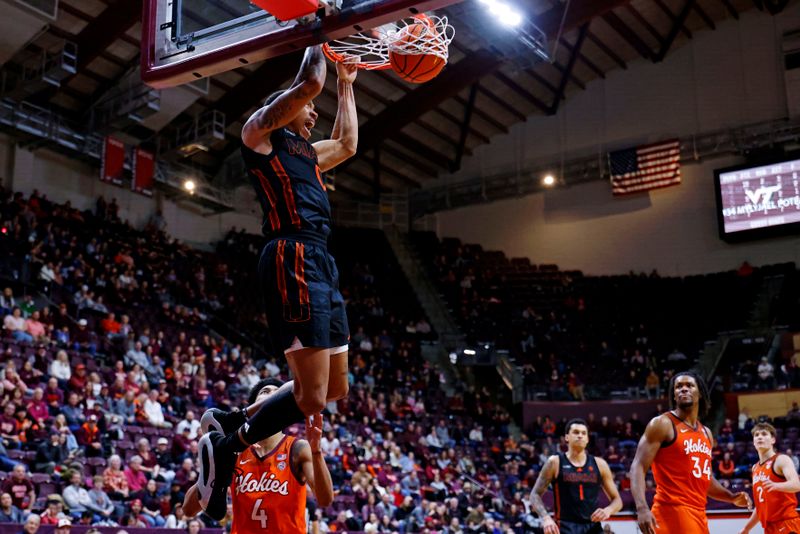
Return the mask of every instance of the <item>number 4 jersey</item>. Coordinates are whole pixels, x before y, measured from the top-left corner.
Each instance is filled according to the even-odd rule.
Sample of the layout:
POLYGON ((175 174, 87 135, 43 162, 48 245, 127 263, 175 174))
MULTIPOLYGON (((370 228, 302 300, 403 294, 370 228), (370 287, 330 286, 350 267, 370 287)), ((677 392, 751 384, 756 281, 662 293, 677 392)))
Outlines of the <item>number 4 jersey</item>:
POLYGON ((691 427, 672 413, 667 411, 666 415, 672 423, 675 437, 672 441, 663 443, 652 464, 652 468, 656 484, 656 492, 654 503, 664 506, 685 506, 705 511, 708 490, 712 475, 712 443, 706 428, 698 421, 696 427, 691 427))
POLYGON ((250 534, 254 532, 277 533, 306 533, 305 513, 306 501, 306 487, 304 483, 299 482, 292 470, 292 450, 297 442, 296 438, 286 435, 275 448, 264 456, 259 456, 256 448, 250 447, 236 458, 236 475, 231 486, 233 513, 231 534, 250 534))
POLYGON ((767 524, 798 518, 797 507, 797 499, 795 494, 776 491, 769 492, 763 486, 764 482, 771 480, 776 483, 781 483, 787 481, 784 477, 777 475, 774 470, 774 464, 778 457, 777 453, 764 462, 755 464, 752 469, 753 493, 757 512, 761 525, 766 528, 767 524))

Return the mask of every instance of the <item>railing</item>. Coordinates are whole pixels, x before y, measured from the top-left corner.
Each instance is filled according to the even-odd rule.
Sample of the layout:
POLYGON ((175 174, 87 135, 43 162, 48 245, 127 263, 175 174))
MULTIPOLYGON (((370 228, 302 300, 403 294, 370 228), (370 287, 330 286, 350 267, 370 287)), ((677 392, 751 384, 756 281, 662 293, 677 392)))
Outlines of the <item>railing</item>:
MULTIPOLYGON (((569 157, 562 163, 561 158, 555 161, 550 157, 523 163, 523 170, 500 170, 487 176, 475 176, 462 181, 424 189, 413 192, 411 196, 412 217, 416 218, 429 213, 463 206, 536 193, 545 189, 539 178, 547 171, 557 168, 561 169, 560 181, 569 186, 608 178, 607 157, 605 153, 594 154, 569 157)), ((800 136, 800 120, 785 119, 755 123, 741 127, 712 131, 681 139, 681 161, 689 162, 736 153, 755 148, 788 142, 795 143, 800 136)))

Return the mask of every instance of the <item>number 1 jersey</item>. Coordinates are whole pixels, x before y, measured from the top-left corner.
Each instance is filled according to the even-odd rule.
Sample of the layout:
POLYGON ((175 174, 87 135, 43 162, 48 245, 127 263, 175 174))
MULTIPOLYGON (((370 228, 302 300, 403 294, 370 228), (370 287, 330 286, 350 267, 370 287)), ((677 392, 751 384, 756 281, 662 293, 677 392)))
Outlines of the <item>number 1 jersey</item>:
POLYGON ((692 427, 668 411, 665 415, 672 421, 675 438, 670 442, 663 443, 654 460, 652 466, 656 487, 654 502, 663 506, 685 506, 705 511, 707 499, 707 492, 711 482, 712 472, 712 443, 705 427, 698 420, 696 427, 692 427))
POLYGON ((233 513, 231 534, 250 534, 254 532, 277 533, 303 533, 307 531, 305 518, 306 500, 306 486, 298 481, 292 470, 292 448, 297 439, 291 436, 285 436, 275 448, 264 456, 259 456, 254 447, 250 447, 238 456, 236 463, 236 475, 231 486, 233 513))

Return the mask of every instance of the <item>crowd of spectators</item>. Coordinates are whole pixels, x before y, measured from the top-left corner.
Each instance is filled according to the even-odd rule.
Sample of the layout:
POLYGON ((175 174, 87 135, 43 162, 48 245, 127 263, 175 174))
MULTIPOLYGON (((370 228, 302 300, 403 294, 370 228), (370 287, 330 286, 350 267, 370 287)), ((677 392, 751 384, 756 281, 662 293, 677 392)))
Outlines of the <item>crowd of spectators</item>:
MULTIPOLYGON (((471 344, 493 346, 495 350, 505 350, 521 370, 529 399, 576 400, 607 398, 660 398, 673 374, 696 364, 707 341, 716 339, 718 332, 746 328, 762 279, 775 275, 786 276, 790 282, 799 276, 793 263, 757 269, 746 263, 734 271, 687 277, 663 277, 656 273, 598 277, 586 276, 579 271, 564 271, 551 264, 535 265, 525 258, 507 258, 503 252, 483 250, 482 246, 465 244, 454 238, 439 239, 431 232, 412 233, 412 240, 471 344)), ((780 363, 760 360, 768 353, 762 352, 748 362, 754 369, 746 389, 773 388, 776 384, 767 368, 780 363)), ((796 306, 800 293, 787 288, 773 307, 772 320, 785 320, 786 310, 796 306)), ((800 386, 800 362, 786 362, 784 375, 796 378, 800 386)))
MULTIPOLYGON (((195 464, 200 413, 208 407, 239 406, 248 389, 264 376, 287 376, 282 360, 257 354, 265 328, 253 287, 261 237, 232 230, 212 253, 193 250, 154 227, 139 232, 120 220, 114 202, 99 201, 94 211, 79 211, 35 193, 29 197, 0 192, 0 272, 10 281, 0 297, 4 329, 0 344, 3 356, 0 372, 0 522, 109 526, 189 529, 216 525, 202 515, 199 522, 186 520, 179 503, 197 476, 195 464), (236 343, 209 329, 214 322, 237 326, 236 343)), ((329 405, 322 444, 338 494, 331 508, 309 510, 321 532, 524 532, 538 525, 527 504, 527 496, 544 459, 557 450, 564 423, 544 416, 521 434, 497 393, 481 387, 444 396, 441 371, 421 357, 421 346, 435 337, 381 232, 339 229, 330 245, 337 258, 352 332, 349 398, 329 405)), ((626 489, 625 476, 642 423, 638 417, 611 420, 589 417, 595 450, 607 456, 621 486, 626 489)), ((733 430, 716 450, 721 474, 734 471, 727 484, 745 484, 738 476, 752 452, 733 430)), ((628 360, 647 369, 646 342, 628 360)), ((532 346, 541 351, 538 329, 531 328, 532 346)), ((573 396, 583 388, 577 376, 570 385, 573 396)), ((788 440, 796 438, 791 426, 783 425, 788 440)), ((646 329, 630 334, 646 339, 646 329)), ((650 394, 659 397, 660 382, 650 394)))

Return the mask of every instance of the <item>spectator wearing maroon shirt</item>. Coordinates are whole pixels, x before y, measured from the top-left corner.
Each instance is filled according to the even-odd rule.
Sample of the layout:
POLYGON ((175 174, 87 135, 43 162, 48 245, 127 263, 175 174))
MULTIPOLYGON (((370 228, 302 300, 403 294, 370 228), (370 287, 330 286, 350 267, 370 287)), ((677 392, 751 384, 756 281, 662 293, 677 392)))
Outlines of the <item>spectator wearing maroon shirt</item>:
POLYGON ((17 464, 12 471, 12 475, 5 480, 0 488, 0 492, 9 493, 12 497, 12 504, 23 511, 30 512, 35 504, 36 498, 34 486, 27 476, 25 464, 17 464))
POLYGON ((32 420, 41 427, 50 416, 48 405, 44 398, 44 390, 38 386, 34 391, 32 397, 28 402, 27 407, 27 411, 32 420))
POLYGON ((49 408, 51 415, 54 415, 59 412, 62 404, 63 406, 64 396, 63 392, 59 387, 58 380, 55 378, 50 378, 44 392, 44 399, 49 408))
POLYGON ((0 417, 0 437, 2 437, 3 445, 8 448, 18 449, 21 445, 19 435, 20 431, 20 427, 19 423, 15 417, 15 413, 16 407, 13 402, 10 402, 5 405, 3 413, 0 417))
POLYGON ((97 423, 98 419, 96 415, 92 414, 87 418, 86 422, 82 424, 75 434, 76 439, 79 445, 83 446, 87 457, 97 457, 102 455, 102 447, 101 443, 100 430, 97 423))
POLYGON ((147 480, 145 474, 142 470, 142 459, 140 455, 135 455, 130 459, 128 467, 124 468, 124 472, 130 491, 135 493, 140 491, 145 487, 147 480))
POLYGON ((85 319, 79 319, 77 328, 72 336, 73 346, 75 350, 84 350, 88 352, 93 356, 95 355, 97 347, 96 335, 88 329, 88 321, 85 319))
POLYGON ((67 385, 68 390, 80 393, 85 390, 88 379, 87 370, 85 364, 80 363, 75 367, 75 371, 70 378, 67 385))

